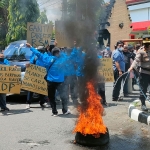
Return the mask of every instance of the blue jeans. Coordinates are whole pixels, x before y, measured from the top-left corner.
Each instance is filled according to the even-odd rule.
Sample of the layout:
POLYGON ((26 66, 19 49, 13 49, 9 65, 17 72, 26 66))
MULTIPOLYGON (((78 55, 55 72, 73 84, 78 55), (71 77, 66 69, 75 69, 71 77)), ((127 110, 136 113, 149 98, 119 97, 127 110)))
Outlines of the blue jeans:
POLYGON ((1 109, 5 109, 6 107, 6 94, 0 94, 0 105, 1 109))

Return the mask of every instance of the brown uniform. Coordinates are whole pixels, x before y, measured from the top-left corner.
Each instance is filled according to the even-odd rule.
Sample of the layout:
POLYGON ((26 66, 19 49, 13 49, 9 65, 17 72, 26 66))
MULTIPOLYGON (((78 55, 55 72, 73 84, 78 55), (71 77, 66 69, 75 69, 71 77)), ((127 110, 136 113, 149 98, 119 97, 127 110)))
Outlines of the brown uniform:
POLYGON ((140 94, 140 98, 142 105, 145 105, 146 95, 148 86, 150 83, 150 51, 146 52, 143 50, 139 50, 136 55, 136 57, 132 65, 132 66, 135 70, 139 65, 140 67, 140 71, 139 69, 140 75, 140 87, 142 91, 140 94), (144 92, 144 96, 143 94, 144 92))
POLYGON ((140 70, 141 73, 148 74, 150 75, 150 51, 147 52, 147 53, 143 50, 139 50, 136 55, 136 57, 132 65, 132 66, 135 70, 139 65, 141 67, 140 70))

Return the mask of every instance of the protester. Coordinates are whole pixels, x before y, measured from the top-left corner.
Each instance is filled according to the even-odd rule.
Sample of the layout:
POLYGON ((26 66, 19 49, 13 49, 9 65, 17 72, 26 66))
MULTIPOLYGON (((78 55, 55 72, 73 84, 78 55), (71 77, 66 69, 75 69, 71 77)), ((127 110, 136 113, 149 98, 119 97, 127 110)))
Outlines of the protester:
MULTIPOLYGON (((124 46, 123 53, 124 57, 125 67, 125 72, 127 72, 130 67, 131 63, 131 58, 133 61, 135 57, 134 56, 130 50, 129 52, 129 47, 125 45, 124 46)), ((126 74, 123 76, 125 83, 124 84, 123 91, 124 97, 128 96, 129 92, 128 94, 128 80, 130 76, 128 75, 130 74, 126 74)))
MULTIPOLYGON (((0 93, 0 105, 1 111, 5 111, 5 110, 9 111, 9 108, 7 108, 6 103, 6 94, 0 93)), ((5 65, 9 66, 9 61, 8 60, 4 58, 4 55, 1 51, 0 56, 0 65, 5 65)))
POLYGON ((124 60, 123 49, 124 43, 122 41, 118 41, 116 45, 117 47, 117 48, 114 52, 112 57, 113 59, 113 63, 114 75, 114 79, 115 79, 113 91, 112 96, 112 101, 117 101, 119 100, 119 96, 121 88, 121 83, 123 79, 123 77, 122 76, 125 71, 125 64, 124 60))
MULTIPOLYGON (((60 56, 60 49, 56 47, 54 49, 53 47, 52 54, 54 56, 51 56, 45 55, 41 53, 34 48, 28 43, 27 42, 26 46, 31 48, 30 49, 38 58, 39 59, 45 63, 49 66, 49 69, 47 71, 47 78, 46 78, 48 86, 48 96, 50 100, 50 103, 52 108, 52 112, 53 116, 57 116, 58 115, 58 111, 57 111, 55 99, 56 89, 58 89, 62 82, 64 82, 64 65, 66 61, 66 58, 60 56)), ((61 96, 62 104, 62 110, 63 114, 68 114, 67 100, 63 97, 65 95, 65 93, 63 93, 64 95, 59 95, 61 96)), ((70 60, 71 59, 75 57, 76 57, 76 49, 74 48, 70 56, 70 60)))
MULTIPOLYGON (((105 83, 99 83, 98 81, 98 84, 97 91, 99 95, 100 95, 102 99, 102 103, 104 106, 108 106, 108 105, 106 101, 105 88, 105 83)), ((99 59, 104 58, 105 58, 105 55, 106 57, 107 58, 109 58, 110 56, 111 58, 111 54, 110 53, 109 57, 108 56, 109 55, 106 55, 102 52, 101 54, 101 51, 98 52, 98 57, 99 59)))
POLYGON ((133 63, 129 69, 128 71, 130 72, 131 70, 136 69, 140 64, 140 76, 139 80, 140 84, 140 88, 142 91, 141 90, 139 99, 141 100, 141 108, 143 111, 147 111, 149 109, 147 109, 145 101, 147 96, 146 96, 148 85, 149 87, 150 81, 150 37, 149 35, 147 36, 143 36, 143 41, 144 47, 141 47, 138 51, 136 55, 136 57, 133 63))
POLYGON ((77 103, 77 97, 78 99, 77 92, 77 84, 76 69, 76 59, 72 59, 70 60, 69 58, 71 54, 72 50, 72 48, 67 48, 66 51, 65 57, 66 57, 65 72, 65 82, 64 82, 66 85, 67 86, 65 94, 66 93, 69 101, 69 91, 71 95, 71 98, 74 104, 76 105, 77 103))
POLYGON ((77 70, 76 68, 76 73, 78 84, 77 82, 78 86, 78 97, 81 98, 81 93, 84 92, 82 88, 80 87, 85 87, 83 85, 84 81, 83 83, 84 77, 84 65, 86 53, 83 51, 81 47, 80 48, 78 47, 77 55, 76 60, 77 70))
POLYGON ((106 47, 102 52, 102 56, 105 58, 110 58, 112 54, 112 53, 110 49, 109 45, 108 43, 106 47))
MULTIPOLYGON (((32 54, 31 59, 30 57, 30 64, 25 65, 27 66, 25 67, 29 67, 31 63, 32 64, 34 64, 41 67, 46 67, 47 66, 46 63, 42 63, 44 62, 39 59, 38 58, 35 54, 32 54)), ((33 94, 35 93, 28 91, 27 98, 27 102, 26 100, 27 106, 26 104, 26 109, 29 109, 32 101, 33 99, 33 94)), ((40 106, 42 107, 46 107, 47 106, 46 99, 45 95, 39 94, 39 97, 38 97, 40 101, 40 106)), ((45 48, 43 46, 39 46, 37 49, 37 50, 45 55, 46 55, 48 54, 44 52, 46 51, 45 48)))

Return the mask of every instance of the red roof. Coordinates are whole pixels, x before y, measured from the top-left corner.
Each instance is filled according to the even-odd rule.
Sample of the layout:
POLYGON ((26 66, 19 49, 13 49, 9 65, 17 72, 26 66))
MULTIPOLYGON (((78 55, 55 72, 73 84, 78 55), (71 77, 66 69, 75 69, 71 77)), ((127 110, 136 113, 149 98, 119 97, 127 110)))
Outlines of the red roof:
POLYGON ((150 21, 146 21, 142 22, 133 22, 130 26, 132 27, 133 31, 143 31, 148 29, 149 26, 150 28, 150 21))

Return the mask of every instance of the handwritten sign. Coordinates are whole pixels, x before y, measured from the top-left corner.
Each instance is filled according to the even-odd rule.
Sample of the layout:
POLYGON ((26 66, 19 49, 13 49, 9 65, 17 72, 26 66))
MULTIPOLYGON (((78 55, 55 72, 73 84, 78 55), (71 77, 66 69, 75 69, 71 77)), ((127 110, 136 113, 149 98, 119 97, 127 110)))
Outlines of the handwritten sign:
POLYGON ((44 77, 46 74, 46 69, 42 67, 31 64, 30 67, 27 68, 25 74, 24 78, 22 82, 21 89, 22 89, 33 92, 44 95, 48 95, 47 88, 47 83, 44 79, 44 77))
POLYGON ((27 23, 27 42, 31 44, 34 47, 42 46, 47 47, 45 46, 50 45, 51 41, 52 34, 53 28, 53 26, 49 24, 45 24, 33 23, 27 23))
POLYGON ((113 66, 112 62, 112 58, 103 58, 101 59, 100 60, 100 66, 98 68, 98 73, 100 77, 99 82, 101 83, 110 82, 114 82, 113 66))
POLYGON ((60 21, 56 21, 55 24, 55 37, 58 44, 58 47, 69 47, 70 45, 70 48, 73 44, 73 39, 71 42, 71 40, 67 35, 67 31, 66 31, 64 23, 66 22, 60 21))
POLYGON ((8 94, 11 93, 20 94, 21 78, 21 68, 19 67, 15 68, 14 66, 8 66, 0 65, 0 93, 4 93, 8 94))

